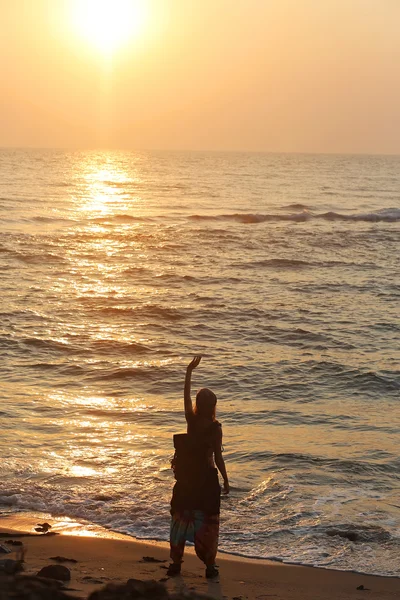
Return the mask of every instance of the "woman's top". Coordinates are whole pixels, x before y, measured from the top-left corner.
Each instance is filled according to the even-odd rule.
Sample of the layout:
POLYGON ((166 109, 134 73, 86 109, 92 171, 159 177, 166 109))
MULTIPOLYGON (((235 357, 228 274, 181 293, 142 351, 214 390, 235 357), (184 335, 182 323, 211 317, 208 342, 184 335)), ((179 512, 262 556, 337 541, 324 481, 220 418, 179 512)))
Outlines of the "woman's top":
POLYGON ((173 469, 176 481, 171 502, 171 514, 184 510, 199 510, 210 515, 218 515, 220 508, 220 488, 217 471, 214 461, 214 453, 221 438, 221 426, 219 422, 207 420, 193 415, 188 417, 188 433, 174 435, 175 454, 171 465, 173 469))
POLYGON ((188 419, 188 432, 185 434, 180 434, 174 435, 174 441, 175 453, 172 462, 172 467, 177 480, 189 482, 193 483, 195 479, 201 480, 206 473, 211 469, 215 469, 214 454, 218 441, 221 435, 221 424, 217 421, 212 421, 192 415, 188 419))
POLYGON ((187 432, 189 437, 197 443, 206 447, 206 459, 209 466, 215 468, 214 457, 215 449, 221 434, 221 424, 217 421, 211 421, 193 414, 187 417, 187 432))

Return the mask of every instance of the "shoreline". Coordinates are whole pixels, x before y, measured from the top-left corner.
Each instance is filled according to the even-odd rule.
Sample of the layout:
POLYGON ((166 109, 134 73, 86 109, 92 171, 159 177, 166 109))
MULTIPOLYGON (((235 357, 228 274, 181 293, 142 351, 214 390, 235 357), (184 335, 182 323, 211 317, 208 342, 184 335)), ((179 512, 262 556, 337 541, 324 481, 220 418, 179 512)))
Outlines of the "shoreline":
MULTIPOLYGON (((71 595, 80 597, 102 587, 108 582, 123 583, 131 578, 164 581, 169 591, 194 591, 220 599, 261 600, 267 597, 273 597, 279 600, 343 600, 364 598, 367 589, 369 597, 375 600, 393 600, 400 596, 400 578, 361 574, 354 572, 291 564, 265 559, 241 557, 226 553, 219 553, 217 561, 220 567, 220 577, 216 580, 205 580, 204 567, 190 547, 186 550, 181 576, 174 578, 166 578, 166 567, 169 563, 169 548, 166 542, 138 540, 126 535, 111 532, 98 527, 85 529, 84 525, 66 520, 60 526, 55 519, 48 519, 58 535, 40 535, 33 531, 39 520, 33 515, 16 514, 0 517, 0 544, 13 538, 1 536, 5 533, 15 537, 19 535, 26 551, 24 572, 35 575, 43 566, 56 563, 50 557, 61 556, 76 559, 77 563, 63 562, 71 571, 71 580, 68 586, 71 590, 71 595), (142 559, 150 556, 150 561, 142 559)), ((14 553, 6 556, 15 557, 14 553)))
MULTIPOLYGON (((109 529, 95 523, 77 521, 69 517, 55 517, 50 514, 30 511, 12 512, 2 513, 0 510, 0 532, 5 529, 22 533, 32 533, 35 525, 41 521, 52 521, 52 530, 63 535, 71 535, 79 537, 94 537, 98 539, 119 539, 140 544, 153 545, 164 549, 169 552, 169 541, 153 538, 138 538, 132 535, 109 529)), ((400 575, 391 575, 358 571, 354 569, 342 569, 321 565, 316 565, 281 559, 277 557, 268 557, 250 556, 219 549, 217 555, 233 561, 258 564, 279 564, 294 567, 302 567, 340 573, 351 573, 362 576, 384 578, 400 580, 400 575)), ((195 555, 193 543, 186 546, 185 555, 189 553, 195 555)))

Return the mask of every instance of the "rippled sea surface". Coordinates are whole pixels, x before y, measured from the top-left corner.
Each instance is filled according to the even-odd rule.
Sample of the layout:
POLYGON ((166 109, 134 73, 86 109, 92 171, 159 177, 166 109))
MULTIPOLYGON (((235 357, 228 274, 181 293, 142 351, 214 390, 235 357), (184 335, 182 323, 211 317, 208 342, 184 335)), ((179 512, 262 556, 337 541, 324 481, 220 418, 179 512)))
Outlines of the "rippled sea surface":
POLYGON ((195 353, 205 355, 194 375, 193 389, 208 385, 218 394, 218 418, 223 423, 225 456, 233 490, 223 502, 220 549, 249 556, 278 558, 285 561, 399 576, 400 530, 400 351, 400 157, 177 153, 155 153, 0 150, 0 272, 1 312, 0 337, 1 370, 0 393, 0 511, 38 511, 81 519, 142 538, 168 539, 169 501, 173 480, 169 467, 173 433, 184 431, 182 390, 185 367, 195 353))

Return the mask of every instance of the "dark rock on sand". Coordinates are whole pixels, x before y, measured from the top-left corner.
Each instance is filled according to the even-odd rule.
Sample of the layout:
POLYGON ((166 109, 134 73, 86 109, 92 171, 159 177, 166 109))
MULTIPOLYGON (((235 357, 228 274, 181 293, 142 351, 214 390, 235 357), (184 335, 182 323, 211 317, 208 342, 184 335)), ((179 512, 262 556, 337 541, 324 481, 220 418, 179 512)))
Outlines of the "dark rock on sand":
POLYGON ((22 566, 22 561, 20 560, 7 559, 4 559, 0 560, 0 573, 5 573, 9 575, 17 573, 21 571, 23 567, 22 566))
POLYGON ((9 600, 12 598, 18 600, 70 600, 71 596, 68 596, 58 589, 57 582, 53 582, 49 580, 42 580, 36 577, 28 576, 21 576, 11 577, 0 575, 0 600, 9 600))
POLYGON ((23 542, 18 540, 11 540, 7 541, 7 543, 8 545, 21 546, 23 545, 23 542))
POLYGON ((167 600, 169 596, 165 586, 158 582, 154 581, 143 581, 135 579, 131 579, 125 584, 115 584, 111 583, 106 585, 103 589, 97 590, 90 595, 88 600, 131 600, 135 599, 152 600, 167 600))
MULTIPOLYGON (((116 584, 110 583, 101 589, 93 592, 89 595, 88 600, 207 600, 211 600, 209 596, 202 595, 192 592, 169 594, 164 585, 155 581, 144 581, 131 579, 125 584, 116 584)), ((60 588, 60 582, 35 576, 27 576, 23 575, 9 576, 0 573, 0 600, 49 600, 70 600, 71 596, 67 595, 60 588)))
POLYGON ((49 565, 42 568, 37 574, 38 577, 48 578, 61 581, 68 581, 71 579, 71 575, 70 570, 66 567, 62 565, 49 565))
POLYGON ((48 523, 47 522, 42 524, 37 524, 37 526, 35 529, 35 531, 43 533, 47 533, 49 529, 51 529, 52 526, 48 523))

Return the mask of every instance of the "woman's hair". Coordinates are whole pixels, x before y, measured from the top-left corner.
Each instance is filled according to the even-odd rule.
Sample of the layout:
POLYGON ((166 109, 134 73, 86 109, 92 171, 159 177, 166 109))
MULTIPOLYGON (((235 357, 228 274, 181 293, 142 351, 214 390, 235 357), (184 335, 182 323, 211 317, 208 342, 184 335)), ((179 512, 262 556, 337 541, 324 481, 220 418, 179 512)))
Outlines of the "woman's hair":
POLYGON ((217 397, 209 388, 204 388, 199 390, 196 396, 196 401, 195 405, 194 412, 197 416, 205 418, 214 421, 216 417, 216 409, 217 397))

